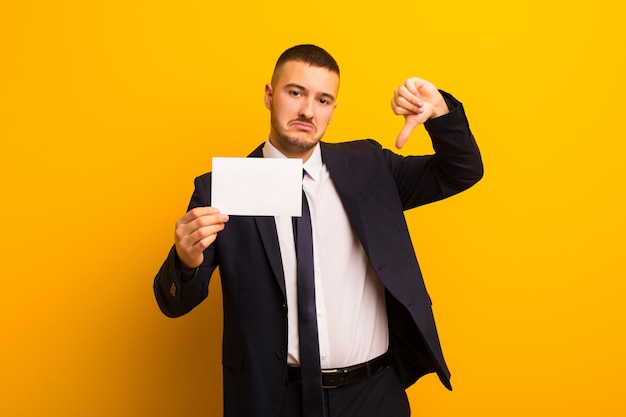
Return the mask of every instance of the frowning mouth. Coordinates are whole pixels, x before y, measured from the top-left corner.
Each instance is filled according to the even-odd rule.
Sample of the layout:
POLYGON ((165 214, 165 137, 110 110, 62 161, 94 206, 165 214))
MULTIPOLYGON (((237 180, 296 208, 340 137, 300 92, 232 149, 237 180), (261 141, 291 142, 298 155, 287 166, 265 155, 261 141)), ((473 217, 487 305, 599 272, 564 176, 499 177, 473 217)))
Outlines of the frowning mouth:
POLYGON ((314 124, 308 121, 299 119, 297 119, 290 122, 289 125, 294 127, 297 129, 307 131, 315 131, 317 130, 314 124))

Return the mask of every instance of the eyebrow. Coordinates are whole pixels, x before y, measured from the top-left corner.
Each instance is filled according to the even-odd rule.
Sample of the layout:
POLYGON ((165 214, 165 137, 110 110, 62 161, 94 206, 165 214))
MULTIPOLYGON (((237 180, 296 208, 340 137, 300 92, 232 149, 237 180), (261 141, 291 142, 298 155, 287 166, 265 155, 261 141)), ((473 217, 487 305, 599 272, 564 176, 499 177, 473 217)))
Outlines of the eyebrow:
MULTIPOLYGON (((284 86, 284 88, 296 88, 300 90, 307 91, 308 91, 307 88, 299 84, 295 83, 289 83, 284 86)), ((334 102, 335 98, 332 94, 324 92, 323 93, 322 91, 321 96, 325 97, 334 102)))

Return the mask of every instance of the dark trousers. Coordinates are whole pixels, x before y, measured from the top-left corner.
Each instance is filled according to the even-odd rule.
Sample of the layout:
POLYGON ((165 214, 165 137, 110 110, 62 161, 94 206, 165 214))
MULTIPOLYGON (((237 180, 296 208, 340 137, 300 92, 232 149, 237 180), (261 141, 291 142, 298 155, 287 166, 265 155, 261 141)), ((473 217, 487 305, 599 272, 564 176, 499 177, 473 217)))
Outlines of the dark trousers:
MULTIPOLYGON (((324 389, 324 393, 326 409, 326 417, 410 417, 410 407, 405 390, 395 372, 391 367, 382 372, 366 380, 338 388, 324 389)), ((301 388, 299 383, 289 383, 286 387, 280 417, 302 417, 301 402, 301 388)))

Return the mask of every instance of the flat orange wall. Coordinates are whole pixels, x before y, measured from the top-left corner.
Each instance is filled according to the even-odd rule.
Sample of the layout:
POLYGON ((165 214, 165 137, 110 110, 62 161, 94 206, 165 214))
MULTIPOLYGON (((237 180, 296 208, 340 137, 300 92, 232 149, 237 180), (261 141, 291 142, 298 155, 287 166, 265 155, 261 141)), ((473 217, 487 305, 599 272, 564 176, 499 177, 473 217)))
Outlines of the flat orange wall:
MULTIPOLYGON (((342 68, 340 103, 326 139, 331 142, 372 136, 391 148, 402 123, 388 108, 393 88, 409 76, 418 75, 455 94, 464 103, 485 158, 486 176, 475 188, 452 199, 415 210, 407 216, 432 297, 446 356, 453 373, 454 393, 449 393, 430 375, 408 390, 415 416, 624 416, 626 277, 624 266, 626 143, 624 132, 624 3, 618 0, 493 2, 451 0, 443 2, 388 1, 371 3, 322 0, 307 4, 289 1, 239 2, 117 0, 113 1, 5 1, 0 8, 0 202, 1 328, 0 416, 217 416, 221 414, 221 302, 218 279, 213 281, 209 300, 188 316, 171 321, 160 314, 152 297, 152 280, 173 241, 173 223, 185 210, 195 176, 210 170, 211 156, 244 156, 268 134, 268 115, 261 98, 277 54, 295 43, 314 42, 334 53, 342 68)), ((430 152, 426 136, 420 129, 402 153, 430 152)))

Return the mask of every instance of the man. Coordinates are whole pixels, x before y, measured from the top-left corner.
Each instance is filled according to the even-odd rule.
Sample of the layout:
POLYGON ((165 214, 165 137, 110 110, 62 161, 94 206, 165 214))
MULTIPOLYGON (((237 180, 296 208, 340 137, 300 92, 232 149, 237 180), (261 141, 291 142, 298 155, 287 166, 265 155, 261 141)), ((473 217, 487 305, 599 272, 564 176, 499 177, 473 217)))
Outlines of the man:
POLYGON ((172 318, 189 312, 207 296, 209 279, 218 266, 222 282, 224 317, 223 351, 224 415, 231 417, 353 416, 392 417, 411 415, 405 389, 426 373, 436 372, 443 384, 451 390, 449 373, 440 346, 429 300, 402 211, 451 196, 474 185, 482 176, 482 160, 460 103, 425 80, 409 78, 393 93, 392 110, 406 120, 395 145, 401 148, 414 128, 423 122, 432 139, 435 155, 405 157, 392 153, 371 140, 332 144, 320 142, 337 106, 339 69, 334 59, 324 50, 314 45, 299 45, 285 51, 278 60, 271 81, 265 88, 265 104, 271 116, 269 137, 249 157, 302 158, 304 163, 303 190, 303 218, 273 217, 229 216, 210 206, 211 173, 197 178, 188 212, 176 222, 175 245, 155 278, 154 291, 161 310, 172 318))

